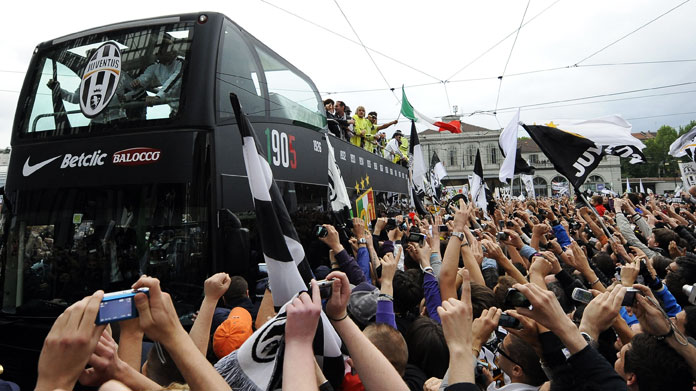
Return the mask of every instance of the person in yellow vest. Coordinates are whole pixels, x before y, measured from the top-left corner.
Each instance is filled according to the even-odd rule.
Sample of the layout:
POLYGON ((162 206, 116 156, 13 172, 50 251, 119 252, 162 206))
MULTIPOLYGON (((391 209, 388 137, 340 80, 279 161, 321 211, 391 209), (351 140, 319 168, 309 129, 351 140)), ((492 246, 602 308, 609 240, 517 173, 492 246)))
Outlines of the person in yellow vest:
POLYGON ((366 117, 366 111, 364 106, 357 106, 356 113, 353 117, 355 122, 354 127, 354 136, 350 137, 350 142, 354 145, 360 147, 364 146, 367 133, 371 131, 372 124, 366 117))
POLYGON ((409 139, 406 137, 402 137, 401 140, 400 149, 405 158, 408 163, 409 149, 409 139))
POLYGON ((398 124, 396 120, 390 122, 382 125, 377 126, 377 113, 373 111, 369 113, 367 117, 371 124, 370 130, 366 133, 365 140, 365 149, 373 154, 375 152, 375 148, 380 146, 379 142, 379 138, 377 136, 379 131, 384 129, 392 125, 398 124))

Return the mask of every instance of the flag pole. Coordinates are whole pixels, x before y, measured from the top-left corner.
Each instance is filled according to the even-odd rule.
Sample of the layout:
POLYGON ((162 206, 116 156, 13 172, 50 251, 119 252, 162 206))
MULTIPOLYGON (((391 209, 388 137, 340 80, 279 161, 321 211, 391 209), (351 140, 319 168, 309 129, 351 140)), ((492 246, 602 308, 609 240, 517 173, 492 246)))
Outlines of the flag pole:
POLYGON ((590 204, 582 192, 580 192, 576 187, 575 189, 576 193, 582 200, 585 204, 594 214, 597 218, 600 224, 600 225, 607 236, 608 240, 614 242, 614 238, 613 237, 609 231, 602 218, 598 213, 594 207, 590 204))

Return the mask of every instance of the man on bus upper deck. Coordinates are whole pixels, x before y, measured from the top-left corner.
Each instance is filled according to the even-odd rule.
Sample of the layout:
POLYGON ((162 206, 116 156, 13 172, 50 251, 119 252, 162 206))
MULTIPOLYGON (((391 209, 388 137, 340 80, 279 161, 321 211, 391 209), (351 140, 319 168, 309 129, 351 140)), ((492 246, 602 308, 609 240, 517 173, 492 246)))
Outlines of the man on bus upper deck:
POLYGON ((167 102, 172 109, 172 115, 175 115, 178 109, 182 75, 183 58, 178 56, 178 52, 174 49, 172 40, 165 38, 156 54, 155 54, 157 61, 153 64, 147 67, 143 73, 132 81, 131 86, 149 89, 160 87, 155 96, 147 96, 145 101, 148 106, 152 106, 167 102))

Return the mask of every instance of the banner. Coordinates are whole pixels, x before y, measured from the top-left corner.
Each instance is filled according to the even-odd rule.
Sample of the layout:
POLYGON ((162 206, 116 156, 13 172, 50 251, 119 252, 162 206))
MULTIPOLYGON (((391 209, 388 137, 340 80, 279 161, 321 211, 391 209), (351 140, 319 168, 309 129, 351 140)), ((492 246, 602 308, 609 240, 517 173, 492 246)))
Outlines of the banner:
POLYGON ((696 185, 696 163, 690 162, 684 163, 680 162, 679 167, 681 174, 682 180, 684 184, 684 188, 687 189, 691 187, 696 185))
POLYGON ((363 219, 365 222, 365 227, 369 226, 370 222, 376 218, 375 206, 374 197, 373 193, 372 188, 368 188, 365 193, 359 196, 356 200, 356 206, 357 218, 363 219))

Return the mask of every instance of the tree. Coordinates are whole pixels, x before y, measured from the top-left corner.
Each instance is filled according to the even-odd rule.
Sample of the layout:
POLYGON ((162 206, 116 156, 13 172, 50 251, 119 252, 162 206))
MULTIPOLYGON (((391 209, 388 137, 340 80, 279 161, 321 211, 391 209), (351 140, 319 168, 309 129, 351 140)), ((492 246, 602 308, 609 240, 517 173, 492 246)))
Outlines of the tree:
POLYGON ((680 126, 678 131, 669 126, 665 125, 659 128, 655 138, 644 140, 646 147, 643 151, 646 158, 646 163, 633 165, 629 163, 629 159, 622 158, 621 162, 622 176, 631 178, 650 177, 674 177, 679 176, 679 171, 678 162, 687 160, 672 157, 669 153, 669 147, 678 137, 689 131, 692 127, 696 126, 696 121, 692 121, 684 126, 680 126))

